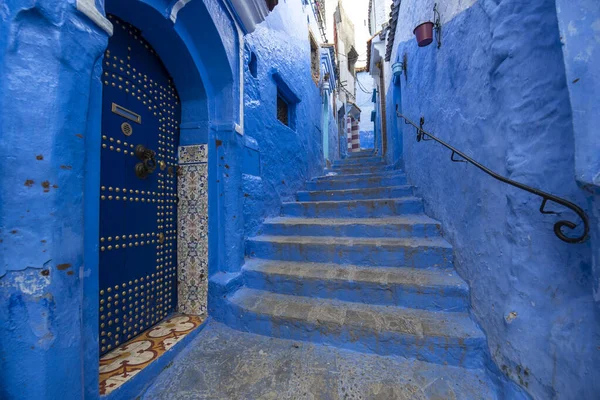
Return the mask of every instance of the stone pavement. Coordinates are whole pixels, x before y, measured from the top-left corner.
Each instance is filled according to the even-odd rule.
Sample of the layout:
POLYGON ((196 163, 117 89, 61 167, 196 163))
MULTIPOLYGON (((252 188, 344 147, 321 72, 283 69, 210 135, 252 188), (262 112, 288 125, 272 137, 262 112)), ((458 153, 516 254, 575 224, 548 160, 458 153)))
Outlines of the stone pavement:
POLYGON ((384 356, 347 350, 323 345, 264 336, 237 331, 213 320, 209 320, 206 327, 145 392, 141 399, 147 400, 224 399, 376 399, 380 400, 401 399, 495 399, 492 388, 483 371, 423 362, 396 356, 384 356))

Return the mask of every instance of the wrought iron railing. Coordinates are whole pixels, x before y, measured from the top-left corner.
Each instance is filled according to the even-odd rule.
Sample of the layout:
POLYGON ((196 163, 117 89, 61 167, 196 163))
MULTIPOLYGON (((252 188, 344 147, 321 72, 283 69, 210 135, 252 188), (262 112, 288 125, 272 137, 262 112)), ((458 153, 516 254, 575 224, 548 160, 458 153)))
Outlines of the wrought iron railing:
POLYGON ((541 197, 542 201, 539 211, 544 214, 558 214, 557 212, 545 210, 546 203, 549 201, 559 204, 575 212, 583 222, 583 232, 578 236, 574 237, 566 236, 561 229, 566 228, 573 230, 578 226, 574 222, 566 220, 560 220, 554 224, 554 232, 557 237, 567 243, 582 243, 588 238, 589 232, 589 220, 585 212, 577 205, 567 200, 551 194, 504 177, 484 166, 430 133, 423 130, 423 126, 425 122, 423 117, 421 117, 419 126, 398 111, 398 107, 396 104, 396 112, 397 116, 404 119, 405 124, 409 124, 415 127, 417 131, 417 141, 422 141, 434 140, 442 145, 452 151, 451 157, 451 161, 456 162, 468 162, 494 178, 505 183, 541 197), (463 159, 454 158, 456 155, 463 159))

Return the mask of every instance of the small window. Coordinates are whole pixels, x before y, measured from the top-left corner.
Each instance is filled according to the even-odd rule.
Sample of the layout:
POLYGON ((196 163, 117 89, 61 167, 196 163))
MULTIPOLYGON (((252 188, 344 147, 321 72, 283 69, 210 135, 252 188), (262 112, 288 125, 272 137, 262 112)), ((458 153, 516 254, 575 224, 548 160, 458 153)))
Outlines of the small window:
POLYGON ((283 98, 282 94, 278 91, 277 100, 277 117, 280 122, 289 127, 290 125, 289 105, 287 101, 283 98))
POLYGON ((254 78, 257 78, 257 57, 255 53, 253 52, 250 53, 250 58, 248 66, 249 66, 249 70, 251 74, 254 78))
POLYGON ((276 116, 279 122, 296 132, 296 106, 301 100, 283 79, 279 73, 276 72, 272 74, 276 85, 276 99, 272 99, 276 101, 276 116))
POLYGON ((320 57, 319 46, 314 38, 313 34, 309 34, 309 38, 311 49, 311 71, 313 80, 318 86, 320 75, 320 57))

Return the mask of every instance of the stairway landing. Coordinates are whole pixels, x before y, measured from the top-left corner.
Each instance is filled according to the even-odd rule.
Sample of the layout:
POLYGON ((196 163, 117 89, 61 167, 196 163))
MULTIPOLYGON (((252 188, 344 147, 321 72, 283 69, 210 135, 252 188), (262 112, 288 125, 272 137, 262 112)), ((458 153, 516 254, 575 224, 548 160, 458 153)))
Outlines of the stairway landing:
POLYGON ((237 331, 212 320, 205 328, 159 377, 141 398, 145 400, 200 399, 253 399, 292 400, 302 399, 325 400, 347 399, 398 400, 496 399, 484 372, 440 365, 394 356, 382 356, 357 352, 305 342, 281 339, 237 331))

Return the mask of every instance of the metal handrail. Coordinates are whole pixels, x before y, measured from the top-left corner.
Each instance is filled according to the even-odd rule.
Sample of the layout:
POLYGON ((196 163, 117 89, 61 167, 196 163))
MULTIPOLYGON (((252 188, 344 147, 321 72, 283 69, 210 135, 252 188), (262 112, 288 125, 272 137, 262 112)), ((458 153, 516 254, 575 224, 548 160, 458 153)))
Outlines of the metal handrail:
POLYGON ((452 151, 451 157, 451 161, 456 162, 467 162, 472 164, 487 174, 500 181, 541 197, 543 199, 539 211, 544 214, 559 214, 553 211, 548 211, 544 209, 549 200, 570 209, 576 213, 584 223, 584 230, 582 234, 576 237, 570 237, 565 235, 562 231, 563 226, 570 229, 574 229, 578 226, 571 221, 561 220, 554 224, 554 232, 557 237, 563 241, 569 243, 581 243, 587 240, 589 233, 589 220, 585 212, 577 205, 567 200, 543 191, 509 179, 493 171, 472 159, 461 152, 430 133, 423 130, 423 126, 425 122, 423 117, 421 117, 419 126, 398 111, 398 105, 396 105, 396 114, 405 120, 405 124, 409 124, 413 126, 417 129, 417 141, 425 140, 423 141, 434 140, 452 151), (455 155, 459 156, 463 159, 456 159, 455 155))

